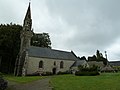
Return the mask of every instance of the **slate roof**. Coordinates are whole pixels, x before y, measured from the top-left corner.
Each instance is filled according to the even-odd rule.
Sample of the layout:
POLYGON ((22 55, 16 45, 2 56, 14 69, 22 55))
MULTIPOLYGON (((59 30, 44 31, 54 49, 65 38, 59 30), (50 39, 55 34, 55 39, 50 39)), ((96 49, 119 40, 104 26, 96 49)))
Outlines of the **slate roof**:
POLYGON ((109 64, 115 66, 120 66, 120 61, 110 61, 109 64))
POLYGON ((100 70, 103 71, 114 71, 114 69, 109 65, 108 65, 104 67, 100 70))
POLYGON ((79 60, 75 61, 71 67, 79 67, 77 66, 81 65, 85 63, 85 60, 79 60))
POLYGON ((104 67, 103 61, 88 61, 88 64, 91 68, 91 66, 96 65, 100 67, 104 67))
POLYGON ((52 49, 48 48, 44 48, 40 47, 30 46, 28 49, 28 55, 34 57, 47 58, 56 59, 69 60, 74 60, 72 61, 78 60, 77 56, 71 51, 72 52, 69 52, 57 50, 52 49))

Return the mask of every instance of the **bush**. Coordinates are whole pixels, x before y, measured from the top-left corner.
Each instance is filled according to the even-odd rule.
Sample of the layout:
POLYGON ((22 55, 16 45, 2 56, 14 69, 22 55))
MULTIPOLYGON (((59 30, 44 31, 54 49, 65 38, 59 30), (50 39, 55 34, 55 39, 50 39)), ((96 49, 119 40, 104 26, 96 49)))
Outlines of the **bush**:
POLYGON ((76 71, 75 74, 77 76, 93 76, 100 75, 99 72, 95 71, 89 72, 87 72, 83 71, 85 72, 76 71))
POLYGON ((81 66, 78 66, 79 71, 77 71, 76 70, 75 75, 80 76, 95 76, 101 74, 98 72, 99 68, 99 67, 94 65, 91 67, 84 67, 80 65, 81 66))
POLYGON ((58 75, 69 74, 73 73, 69 71, 62 72, 60 71, 56 74, 58 75))
POLYGON ((44 72, 41 74, 38 72, 34 72, 36 73, 28 74, 26 75, 29 76, 49 76, 54 74, 51 72, 44 72))
POLYGON ((60 71, 56 74, 58 75, 62 75, 67 73, 63 72, 60 71))
POLYGON ((80 65, 79 67, 78 65, 78 70, 82 72, 89 72, 98 71, 99 69, 99 67, 95 65, 94 65, 91 67, 84 67, 80 65))
POLYGON ((7 81, 3 79, 3 75, 4 74, 0 73, 0 90, 5 90, 8 86, 8 82, 7 81))
POLYGON ((27 74, 27 76, 39 76, 39 73, 35 73, 37 72, 31 74, 27 74))
POLYGON ((45 76, 49 76, 54 74, 51 72, 45 72, 40 75, 45 76))

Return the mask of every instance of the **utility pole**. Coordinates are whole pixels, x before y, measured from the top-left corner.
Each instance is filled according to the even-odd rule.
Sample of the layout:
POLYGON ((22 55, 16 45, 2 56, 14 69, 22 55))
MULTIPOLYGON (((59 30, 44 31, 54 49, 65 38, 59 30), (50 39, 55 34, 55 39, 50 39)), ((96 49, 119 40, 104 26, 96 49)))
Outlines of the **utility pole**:
POLYGON ((106 65, 110 64, 109 63, 107 57, 107 51, 105 51, 105 57, 107 61, 106 60, 106 65))
POLYGON ((107 60, 107 51, 105 51, 105 56, 107 60))

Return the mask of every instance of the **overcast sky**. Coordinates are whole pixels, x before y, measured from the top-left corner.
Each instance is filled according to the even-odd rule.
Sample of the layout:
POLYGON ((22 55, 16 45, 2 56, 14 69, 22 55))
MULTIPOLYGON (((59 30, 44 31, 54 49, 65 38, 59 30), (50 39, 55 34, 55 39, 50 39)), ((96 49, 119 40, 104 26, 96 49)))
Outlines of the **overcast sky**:
MULTIPOLYGON (((33 26, 34 32, 39 33, 45 32, 49 33, 52 43, 52 48, 66 51, 70 51, 73 50, 77 56, 83 56, 83 55, 87 57, 92 55, 95 54, 97 49, 101 51, 104 55, 104 51, 107 51, 109 61, 110 60, 120 60, 120 0, 32 0, 31 3, 31 10, 32 14, 33 26)), ((23 20, 25 16, 28 6, 29 0, 0 0, 0 23, 4 24, 7 23, 13 22, 21 25, 23 24, 23 20)))

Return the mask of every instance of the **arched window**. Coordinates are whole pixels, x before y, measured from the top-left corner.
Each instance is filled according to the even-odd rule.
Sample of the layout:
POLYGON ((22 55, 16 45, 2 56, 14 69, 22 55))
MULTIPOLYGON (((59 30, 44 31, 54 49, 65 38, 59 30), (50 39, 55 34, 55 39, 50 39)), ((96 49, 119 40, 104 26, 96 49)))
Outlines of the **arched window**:
POLYGON ((54 61, 54 66, 56 66, 56 61, 54 61))
POLYGON ((40 61, 39 64, 39 68, 43 68, 43 61, 40 61))
POLYGON ((64 64, 62 60, 60 63, 60 68, 64 68, 63 67, 64 64))

